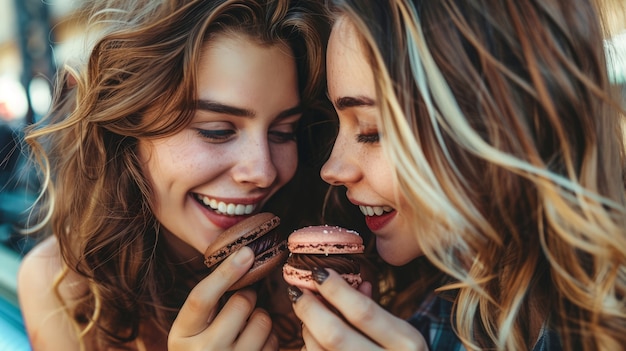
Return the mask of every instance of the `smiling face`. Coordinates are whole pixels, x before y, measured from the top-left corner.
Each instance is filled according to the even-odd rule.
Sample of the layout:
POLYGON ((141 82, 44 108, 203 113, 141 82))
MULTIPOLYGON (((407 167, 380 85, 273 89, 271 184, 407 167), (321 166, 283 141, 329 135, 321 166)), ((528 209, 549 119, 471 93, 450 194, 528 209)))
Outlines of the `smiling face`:
POLYGON ((296 66, 287 45, 262 46, 244 36, 224 34, 213 37, 210 44, 204 48, 199 65, 197 89, 199 106, 189 126, 175 134, 164 138, 140 141, 139 153, 143 169, 154 191, 152 207, 156 217, 165 229, 201 253, 226 229, 250 215, 259 212, 264 203, 294 176, 297 166, 297 147, 294 135, 296 124, 300 117, 300 102, 296 66))
POLYGON ((335 23, 330 36, 327 54, 328 84, 328 94, 338 114, 340 125, 338 136, 329 159, 324 166, 321 173, 323 179, 333 185, 344 185, 347 189, 347 194, 349 201, 358 206, 366 217, 366 223, 376 236, 378 252, 384 260, 391 264, 401 265, 423 254, 416 241, 414 219, 402 210, 407 208, 405 199, 399 194, 393 168, 379 141, 378 122, 380 115, 372 71, 367 59, 367 54, 360 44, 360 40, 352 23, 343 18, 335 23))

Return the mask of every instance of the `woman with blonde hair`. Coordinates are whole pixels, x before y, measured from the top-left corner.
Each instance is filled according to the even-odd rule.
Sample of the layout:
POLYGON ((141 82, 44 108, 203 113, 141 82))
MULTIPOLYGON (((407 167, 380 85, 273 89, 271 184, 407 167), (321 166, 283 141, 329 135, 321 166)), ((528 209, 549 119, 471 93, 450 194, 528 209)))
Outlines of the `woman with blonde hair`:
POLYGON ((90 17, 99 36, 84 65, 68 67, 49 119, 32 130, 27 138, 42 169, 44 191, 39 205, 46 216, 42 226, 53 234, 28 253, 19 272, 19 298, 33 350, 187 350, 196 349, 271 350, 279 348, 278 335, 272 331, 271 284, 259 284, 257 288, 225 293, 250 267, 254 256, 249 248, 243 248, 210 273, 203 263, 203 251, 226 229, 257 212, 270 211, 280 216, 283 234, 298 226, 319 221, 315 208, 322 202, 315 145, 320 142, 322 129, 311 129, 324 119, 324 45, 329 28, 318 2, 292 0, 172 0, 94 2, 90 17), (294 207, 295 196, 307 198, 307 203, 294 207))
POLYGON ((608 78, 600 8, 591 0, 558 1, 408 0, 371 1, 333 0, 330 10, 335 19, 327 50, 328 94, 339 116, 340 128, 331 156, 322 169, 322 177, 331 184, 346 187, 348 200, 359 207, 376 238, 376 248, 383 259, 391 264, 420 269, 412 284, 395 297, 389 313, 367 297, 367 286, 360 293, 350 288, 332 271, 320 267, 314 276, 324 303, 309 292, 289 287, 296 314, 302 321, 306 350, 462 350, 620 350, 626 345, 626 204, 624 182, 624 112, 608 78))

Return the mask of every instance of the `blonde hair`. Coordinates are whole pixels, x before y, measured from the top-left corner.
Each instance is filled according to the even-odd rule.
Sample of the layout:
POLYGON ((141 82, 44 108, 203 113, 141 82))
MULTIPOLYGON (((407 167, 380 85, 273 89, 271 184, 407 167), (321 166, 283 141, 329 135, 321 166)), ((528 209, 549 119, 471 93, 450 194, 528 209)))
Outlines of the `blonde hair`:
MULTIPOLYGON (((175 266, 173 255, 158 238, 159 225, 150 207, 152 191, 139 165, 136 146, 140 139, 155 138, 173 134, 188 125, 195 109, 197 64, 203 47, 214 36, 223 33, 239 33, 264 45, 283 45, 290 48, 296 61, 301 102, 304 112, 298 134, 304 136, 308 125, 325 117, 316 110, 323 96, 325 81, 323 48, 329 27, 318 3, 314 1, 261 0, 205 0, 96 1, 86 10, 97 38, 84 64, 66 68, 60 75, 56 99, 49 117, 31 130, 26 138, 41 168, 44 187, 40 204, 45 217, 41 224, 57 237, 66 268, 79 274, 86 280, 89 290, 68 310, 84 336, 90 332, 100 347, 121 345, 134 341, 141 343, 141 324, 151 320, 165 335, 195 280, 201 279, 189 267, 175 266)), ((302 149, 310 146, 304 138, 298 142, 302 149)), ((57 289, 65 276, 66 272, 57 279, 57 289)))
POLYGON ((458 282, 439 289, 455 291, 455 328, 467 349, 531 350, 537 331, 531 327, 537 314, 546 327, 557 331, 563 349, 614 350, 626 343, 626 204, 624 188, 624 114, 608 79, 603 46, 603 32, 595 4, 589 1, 495 2, 466 0, 364 2, 334 0, 334 11, 349 18, 361 34, 375 77, 382 117, 380 121, 381 142, 394 165, 400 189, 412 208, 418 241, 429 261, 458 282))

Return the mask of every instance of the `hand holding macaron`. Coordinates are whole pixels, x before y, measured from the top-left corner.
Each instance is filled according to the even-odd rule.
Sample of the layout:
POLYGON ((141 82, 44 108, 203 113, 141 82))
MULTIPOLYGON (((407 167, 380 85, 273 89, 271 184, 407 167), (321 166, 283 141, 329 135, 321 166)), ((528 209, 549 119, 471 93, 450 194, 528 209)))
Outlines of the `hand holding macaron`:
POLYGON ((278 350, 278 340, 271 330, 272 324, 269 314, 256 306, 257 293, 252 289, 245 288, 266 276, 274 268, 284 261, 287 255, 286 243, 273 230, 281 223, 278 217, 270 213, 261 213, 245 219, 222 233, 205 251, 205 264, 212 269, 211 273, 193 288, 182 307, 170 331, 168 338, 168 350, 278 350), (234 292, 230 295, 226 295, 230 291, 234 292), (229 297, 223 302, 225 295, 229 297))
POLYGON ((250 269, 254 261, 254 251, 248 247, 242 247, 228 257, 214 269, 212 273, 202 280, 192 289, 174 322, 168 336, 168 350, 278 350, 278 340, 271 330, 272 323, 269 314, 256 306, 257 293, 251 289, 244 289, 236 291, 224 301, 224 296, 234 283, 240 280, 250 269))
POLYGON ((303 326, 302 334, 307 351, 320 350, 407 350, 406 345, 411 345, 411 350, 428 350, 425 340, 418 330, 402 319, 396 317, 382 308, 371 297, 371 283, 362 280, 358 265, 352 257, 362 253, 364 249, 362 240, 358 233, 344 228, 328 226, 313 226, 297 230, 289 236, 288 245, 291 254, 283 269, 283 276, 286 282, 292 285, 287 290, 295 312, 303 326))

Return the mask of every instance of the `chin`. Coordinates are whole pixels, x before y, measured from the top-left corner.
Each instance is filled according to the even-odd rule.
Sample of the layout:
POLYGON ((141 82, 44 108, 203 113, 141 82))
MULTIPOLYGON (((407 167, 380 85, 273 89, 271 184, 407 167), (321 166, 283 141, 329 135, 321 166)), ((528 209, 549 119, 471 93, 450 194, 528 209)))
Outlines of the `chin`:
POLYGON ((412 260, 398 260, 397 257, 392 257, 388 258, 382 255, 381 254, 382 259, 389 264, 393 266, 402 266, 410 262, 412 260))

